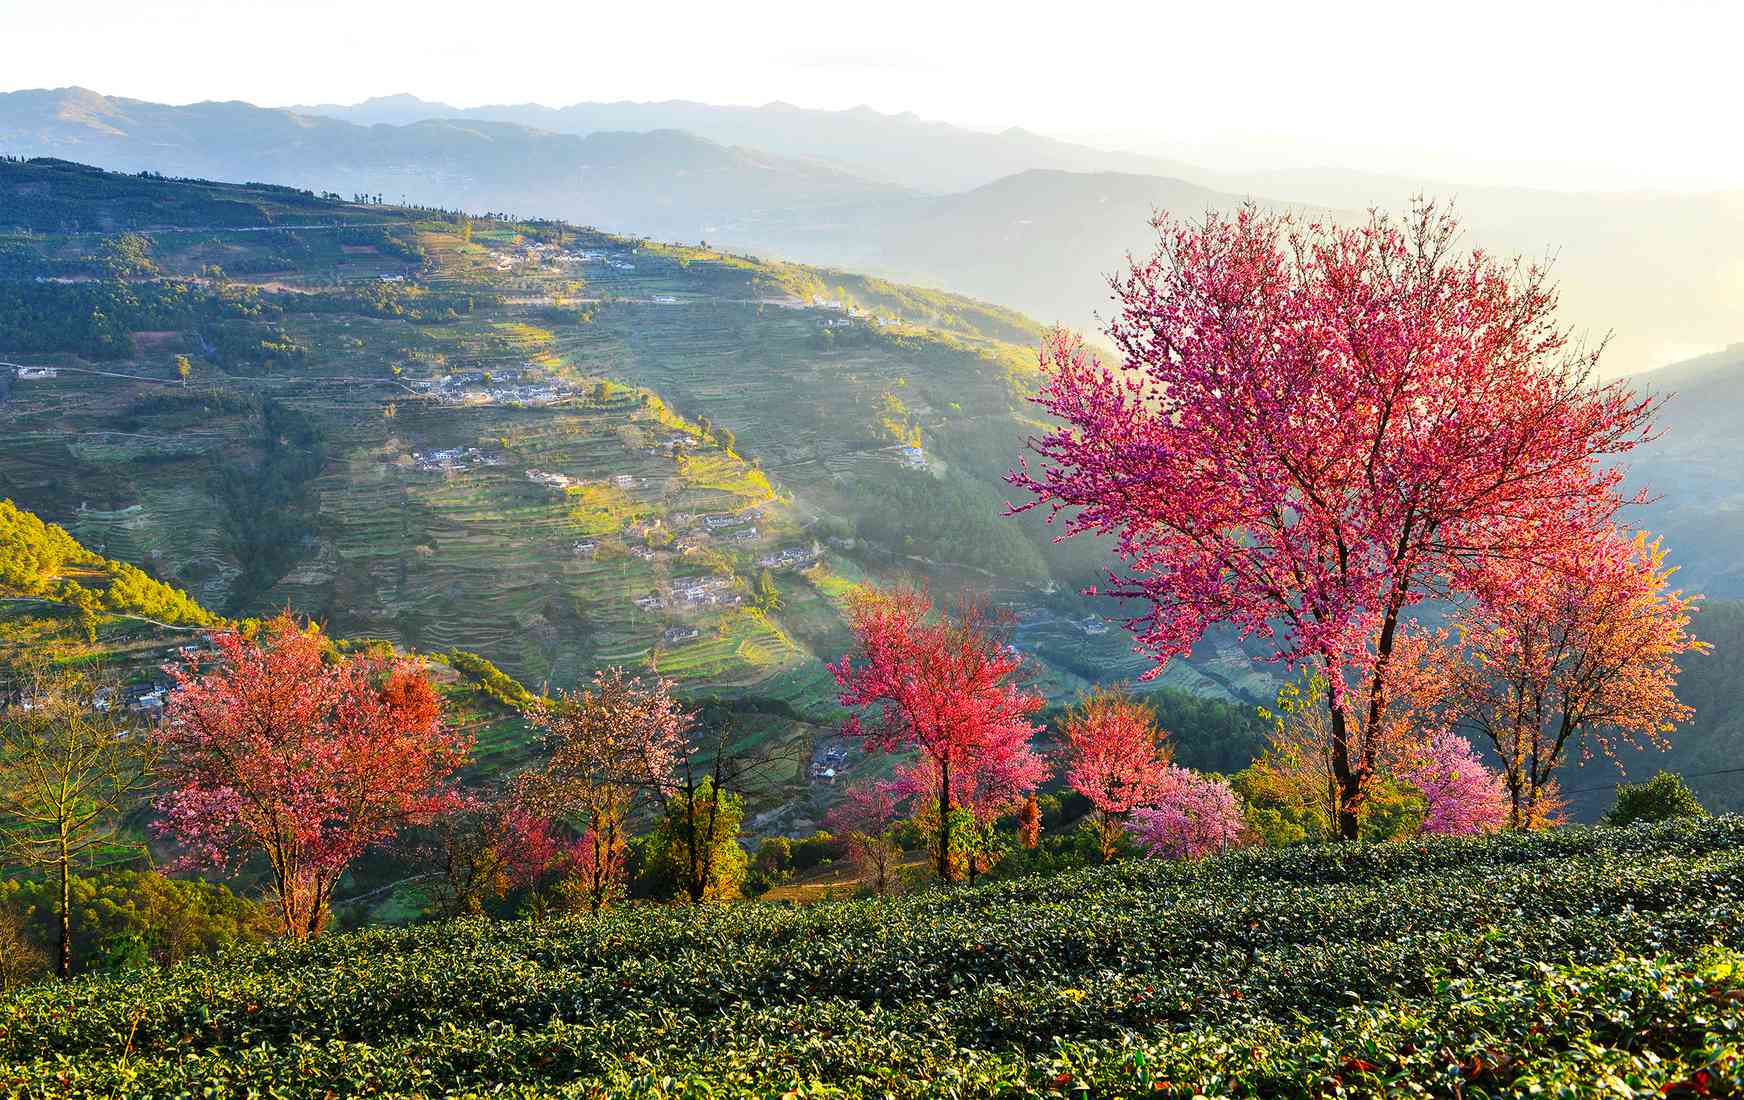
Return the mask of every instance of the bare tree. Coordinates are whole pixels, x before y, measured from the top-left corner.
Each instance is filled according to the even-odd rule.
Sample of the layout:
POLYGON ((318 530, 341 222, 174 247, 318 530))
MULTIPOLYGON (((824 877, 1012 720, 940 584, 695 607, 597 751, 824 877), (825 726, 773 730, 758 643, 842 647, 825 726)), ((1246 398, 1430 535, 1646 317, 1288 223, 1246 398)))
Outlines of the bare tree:
POLYGON ((70 882, 73 869, 119 836, 123 819, 145 789, 156 761, 152 740, 128 716, 115 686, 100 675, 35 667, 23 671, 11 686, 12 704, 0 711, 0 842, 18 861, 58 877, 59 975, 65 979, 71 972, 70 882))
POLYGON ((33 982, 47 971, 47 960, 26 934, 21 922, 15 913, 0 908, 0 993, 33 982))
POLYGON ((736 722, 728 715, 695 739, 677 766, 666 800, 662 827, 669 845, 669 854, 680 897, 695 905, 719 894, 723 885, 730 883, 734 896, 744 870, 743 859, 730 868, 722 862, 729 845, 737 845, 745 795, 762 789, 767 770, 777 765, 778 758, 735 741, 736 722))

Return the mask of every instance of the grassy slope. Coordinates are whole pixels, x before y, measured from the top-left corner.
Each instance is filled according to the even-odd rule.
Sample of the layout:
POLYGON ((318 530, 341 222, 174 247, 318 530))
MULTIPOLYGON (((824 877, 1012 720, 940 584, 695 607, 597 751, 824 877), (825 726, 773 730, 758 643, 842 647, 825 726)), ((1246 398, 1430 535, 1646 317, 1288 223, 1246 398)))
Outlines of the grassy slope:
POLYGON ((712 1095, 979 1096, 1090 1093, 1101 1095, 1571 1095, 1695 1094, 1702 1071, 1716 1095, 1744 1086, 1738 1034, 1744 1022, 1743 821, 1725 818, 1668 826, 1246 853, 1191 866, 1142 862, 889 901, 637 911, 537 925, 466 922, 331 936, 307 947, 270 946, 148 974, 42 987, 0 1000, 0 1081, 35 1096, 166 1095, 250 1086, 296 1096, 367 1091, 434 1095, 502 1087, 511 1095, 712 1095))

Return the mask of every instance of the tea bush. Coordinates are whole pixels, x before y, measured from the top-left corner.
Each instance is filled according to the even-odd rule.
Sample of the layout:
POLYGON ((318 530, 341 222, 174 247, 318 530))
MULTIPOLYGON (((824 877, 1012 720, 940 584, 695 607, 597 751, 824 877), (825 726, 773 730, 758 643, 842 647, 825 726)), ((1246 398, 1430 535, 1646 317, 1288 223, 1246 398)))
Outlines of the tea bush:
POLYGON ((0 998, 0 1090, 27 1096, 369 1095, 934 1096, 1728 1095, 1744 1088, 1744 819, 1727 817, 1626 828, 1242 852, 1192 865, 1139 861, 907 897, 806 906, 646 907, 540 924, 467 920, 244 948, 157 971, 35 987, 0 998))

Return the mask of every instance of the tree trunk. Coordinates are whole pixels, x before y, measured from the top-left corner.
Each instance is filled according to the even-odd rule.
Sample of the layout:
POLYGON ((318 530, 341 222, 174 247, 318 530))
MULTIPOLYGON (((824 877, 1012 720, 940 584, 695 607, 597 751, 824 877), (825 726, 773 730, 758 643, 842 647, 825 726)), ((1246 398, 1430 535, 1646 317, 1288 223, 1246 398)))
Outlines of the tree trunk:
POLYGON ((1331 761, 1336 787, 1337 800, 1335 825, 1341 842, 1353 842, 1359 839, 1360 831, 1357 806, 1360 793, 1358 775, 1351 765, 1347 717, 1343 706, 1332 702, 1329 697, 1331 716, 1331 761))
POLYGON ((1101 858, 1104 864, 1112 862, 1118 843, 1118 834, 1122 824, 1121 818, 1108 811, 1097 810, 1098 836, 1101 858))
POLYGON ((597 916, 601 910, 609 887, 609 869, 607 865, 607 852, 615 839, 615 830, 607 833, 605 842, 602 846, 600 820, 597 815, 592 829, 591 843, 593 848, 589 890, 589 902, 590 914, 597 916))
POLYGON ((939 813, 940 819, 937 873, 941 882, 949 882, 950 802, 950 771, 948 757, 940 758, 940 778, 939 813))
POLYGON ((59 853, 59 887, 60 895, 58 919, 59 925, 59 976, 64 980, 69 979, 71 975, 70 887, 70 856, 65 832, 60 836, 59 853))

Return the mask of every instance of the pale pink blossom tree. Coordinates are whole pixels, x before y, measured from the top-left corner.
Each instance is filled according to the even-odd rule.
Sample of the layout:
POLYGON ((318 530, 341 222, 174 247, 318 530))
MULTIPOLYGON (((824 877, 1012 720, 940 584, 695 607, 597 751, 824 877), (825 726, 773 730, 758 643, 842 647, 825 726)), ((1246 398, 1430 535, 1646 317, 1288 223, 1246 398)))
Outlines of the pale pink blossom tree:
POLYGON ((1507 825, 1511 805, 1502 776, 1484 764, 1469 741, 1448 730, 1435 731, 1401 776, 1421 793, 1427 802, 1422 832, 1451 835, 1493 832, 1507 825))
POLYGON ((1151 856, 1194 860, 1240 844, 1244 831, 1244 819, 1238 797, 1224 777, 1197 773, 1171 764, 1165 771, 1148 804, 1132 810, 1127 820, 1135 838, 1151 856))

